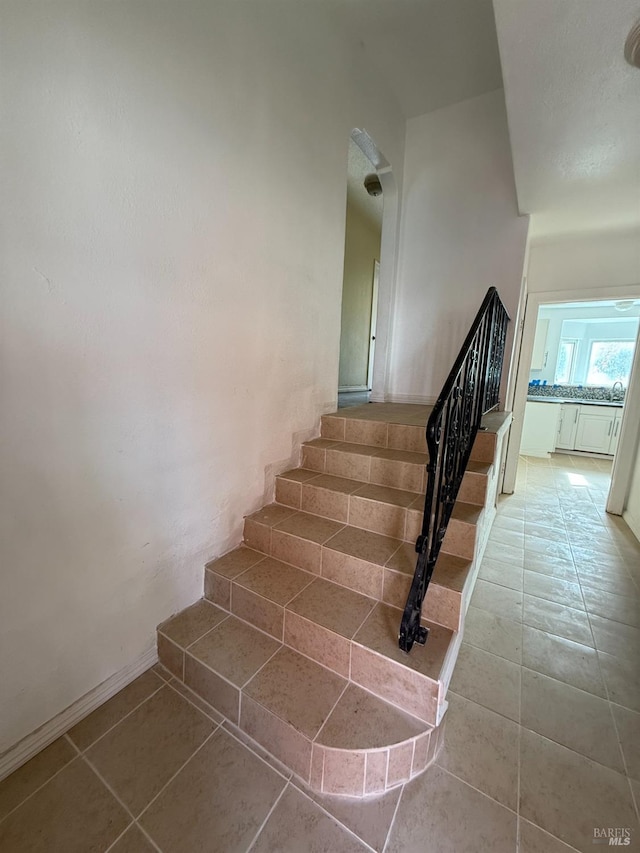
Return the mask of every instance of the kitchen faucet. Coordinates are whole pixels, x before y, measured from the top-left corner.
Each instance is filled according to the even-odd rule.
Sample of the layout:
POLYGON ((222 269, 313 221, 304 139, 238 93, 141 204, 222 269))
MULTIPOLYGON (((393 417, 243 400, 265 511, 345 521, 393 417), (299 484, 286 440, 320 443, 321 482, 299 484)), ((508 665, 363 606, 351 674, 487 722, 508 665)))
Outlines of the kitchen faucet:
POLYGON ((624 395, 624 391, 625 391, 623 383, 619 380, 615 381, 611 387, 609 397, 612 402, 615 398, 616 387, 619 386, 620 395, 620 399, 622 399, 624 395))

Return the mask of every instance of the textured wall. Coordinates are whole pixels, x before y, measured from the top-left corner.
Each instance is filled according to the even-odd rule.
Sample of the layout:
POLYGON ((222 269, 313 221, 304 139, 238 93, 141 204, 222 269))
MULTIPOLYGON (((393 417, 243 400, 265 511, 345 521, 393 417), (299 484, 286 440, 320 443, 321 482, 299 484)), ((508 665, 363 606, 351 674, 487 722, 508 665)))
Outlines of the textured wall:
POLYGON ((202 595, 202 564, 240 541, 242 517, 262 504, 266 469, 295 457, 294 437, 317 429, 319 415, 336 401, 348 137, 353 126, 367 127, 392 163, 401 170, 404 125, 323 18, 321 9, 306 9, 303 18, 288 3, 218 2, 7 2, 0 11, 4 173, 2 199, 2 389, 0 663, 0 752, 152 647, 156 624, 202 595))

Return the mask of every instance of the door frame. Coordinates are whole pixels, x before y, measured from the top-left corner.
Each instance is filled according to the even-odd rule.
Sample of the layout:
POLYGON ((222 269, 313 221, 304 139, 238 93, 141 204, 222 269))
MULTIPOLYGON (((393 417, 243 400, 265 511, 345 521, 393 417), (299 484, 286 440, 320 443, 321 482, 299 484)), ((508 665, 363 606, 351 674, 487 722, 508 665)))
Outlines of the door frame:
POLYGON ((373 383, 373 373, 376 343, 376 333, 378 306, 380 263, 378 260, 373 261, 372 296, 369 335, 369 349, 367 369, 367 389, 371 391, 373 383))
MULTIPOLYGON (((530 368, 539 308, 542 304, 573 302, 595 302, 632 298, 640 301, 640 284, 605 288, 580 288, 558 291, 539 291, 527 293, 523 318, 523 327, 513 401, 513 418, 506 455, 503 488, 503 493, 512 494, 515 490, 516 476, 528 388, 530 368)), ((619 443, 614 459, 610 489, 606 507, 608 512, 618 515, 622 514, 631 482, 632 468, 640 434, 640 332, 636 342, 633 364, 623 410, 619 443)))

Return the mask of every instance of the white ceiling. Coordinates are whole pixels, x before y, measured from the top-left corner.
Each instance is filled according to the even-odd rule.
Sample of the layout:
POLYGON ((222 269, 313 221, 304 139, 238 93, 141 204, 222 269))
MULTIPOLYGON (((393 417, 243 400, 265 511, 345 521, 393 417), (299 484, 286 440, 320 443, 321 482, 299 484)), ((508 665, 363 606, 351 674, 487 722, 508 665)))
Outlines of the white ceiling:
POLYGON ((398 102, 406 119, 500 88, 502 84, 494 18, 491 0, 346 0, 323 0, 339 25, 347 32, 355 45, 363 52, 365 61, 374 68, 398 102))
POLYGON ((624 63, 623 46, 631 25, 640 17, 640 0, 494 0, 518 199, 521 211, 532 214, 531 228, 533 237, 593 230, 640 227, 640 71, 624 63))

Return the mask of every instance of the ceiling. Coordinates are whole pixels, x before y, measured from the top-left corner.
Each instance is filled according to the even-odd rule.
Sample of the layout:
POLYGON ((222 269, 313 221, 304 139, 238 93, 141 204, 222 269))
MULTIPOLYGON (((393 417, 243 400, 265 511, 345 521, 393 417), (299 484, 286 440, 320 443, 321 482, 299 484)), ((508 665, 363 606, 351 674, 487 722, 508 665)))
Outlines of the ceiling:
MULTIPOLYGON (((347 32, 352 42, 362 51, 365 62, 373 67, 400 105, 406 119, 500 88, 502 83, 494 18, 491 0, 347 0, 323 0, 340 27, 347 32)), ((516 6, 521 0, 512 0, 516 6)))
POLYGON ((518 199, 521 212, 532 214, 531 236, 539 238, 562 233, 640 227, 640 71, 624 63, 623 46, 631 25, 640 17, 640 0, 494 0, 518 199))

